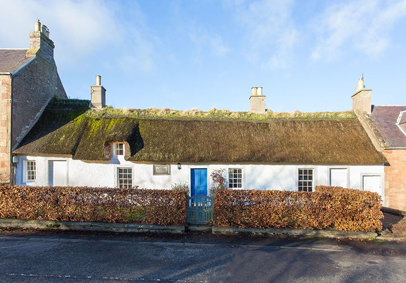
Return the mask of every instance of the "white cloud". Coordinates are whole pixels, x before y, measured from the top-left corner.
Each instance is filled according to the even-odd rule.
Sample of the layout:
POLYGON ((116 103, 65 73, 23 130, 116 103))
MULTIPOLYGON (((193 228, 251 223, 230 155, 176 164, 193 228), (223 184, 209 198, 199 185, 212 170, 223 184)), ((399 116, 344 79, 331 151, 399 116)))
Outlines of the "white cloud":
POLYGON ((357 50, 370 56, 376 56, 382 54, 388 47, 391 43, 391 32, 395 24, 401 19, 406 17, 406 0, 398 1, 368 0, 370 1, 359 0, 341 4, 335 4, 326 9, 323 14, 312 23, 312 27, 318 36, 317 43, 310 57, 315 60, 333 60, 338 59, 345 50, 349 48, 357 50))
POLYGON ((291 64, 295 46, 298 42, 299 38, 299 33, 295 26, 291 16, 293 4, 292 0, 263 0, 259 1, 240 1, 233 4, 226 2, 226 5, 236 10, 236 20, 245 30, 245 34, 248 52, 246 55, 254 64, 261 60, 260 65, 265 68, 276 69, 285 68, 291 64))
POLYGON ((205 53, 208 49, 212 55, 218 56, 222 56, 228 53, 230 50, 223 41, 222 37, 218 34, 209 32, 206 28, 201 25, 194 24, 190 24, 188 35, 190 39, 195 45, 197 54, 196 55, 195 61, 200 61, 201 53, 205 53))
POLYGON ((144 30, 146 27, 142 24, 143 17, 136 4, 132 2, 131 11, 120 11, 115 2, 111 1, 83 0, 84 1, 66 0, 51 1, 47 0, 15 0, 11 1, 5 0, 0 0, 1 9, 8 12, 2 14, 2 21, 9 28, 0 30, 0 44, 1 48, 12 47, 29 47, 28 33, 34 28, 34 22, 38 19, 50 29, 50 37, 56 44, 56 56, 58 64, 73 65, 77 64, 84 65, 81 61, 93 54, 100 54, 101 58, 106 51, 114 49, 115 53, 110 53, 109 57, 119 65, 125 60, 136 61, 135 67, 142 71, 149 71, 153 66, 153 44, 144 30), (136 20, 138 25, 129 29, 124 21, 120 18, 119 13, 133 13, 137 14, 136 20))
MULTIPOLYGON (((113 32, 116 28, 116 24, 113 20, 110 9, 97 1, 93 0, 79 1, 66 0, 58 1, 41 1, 23 0, 5 1, 1 2, 2 11, 8 11, 2 16, 2 20, 10 28, 6 30, 2 30, 2 45, 9 43, 14 46, 13 39, 16 35, 20 38, 24 37, 28 43, 28 33, 19 34, 20 30, 31 31, 34 27, 34 22, 38 19, 50 28, 52 39, 61 45, 61 49, 65 46, 71 51, 83 53, 90 52, 97 47, 99 42, 103 39, 105 41, 114 40, 114 34, 113 32)), ((26 42, 23 46, 27 46, 26 42)))

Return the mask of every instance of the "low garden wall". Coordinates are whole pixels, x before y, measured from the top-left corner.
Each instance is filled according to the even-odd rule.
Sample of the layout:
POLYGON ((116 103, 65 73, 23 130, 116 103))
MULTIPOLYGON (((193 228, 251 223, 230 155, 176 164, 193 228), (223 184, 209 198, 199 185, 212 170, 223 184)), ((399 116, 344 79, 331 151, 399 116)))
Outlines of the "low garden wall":
POLYGON ((316 192, 299 192, 270 190, 266 191, 246 190, 221 190, 217 191, 214 203, 214 225, 224 227, 253 228, 279 228, 302 229, 322 229, 344 231, 372 231, 383 228, 380 220, 383 216, 381 210, 381 198, 377 193, 332 187, 325 187, 321 186, 316 188, 316 192))
POLYGON ((122 223, 135 223, 161 225, 185 225, 187 213, 187 193, 181 191, 163 190, 101 188, 77 187, 33 187, 2 185, 0 189, 0 218, 34 219, 66 221, 122 223))

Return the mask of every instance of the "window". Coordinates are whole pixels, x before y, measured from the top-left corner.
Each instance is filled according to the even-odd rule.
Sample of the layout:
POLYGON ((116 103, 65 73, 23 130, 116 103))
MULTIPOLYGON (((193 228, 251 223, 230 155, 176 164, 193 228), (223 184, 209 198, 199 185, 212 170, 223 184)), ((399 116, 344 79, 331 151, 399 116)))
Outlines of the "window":
POLYGON ((242 169, 230 168, 229 171, 229 188, 242 188, 242 169))
POLYGON ((313 169, 299 169, 298 174, 298 191, 302 191, 311 192, 313 188, 313 169))
POLYGON ((132 188, 132 168, 118 168, 118 187, 121 188, 132 188))
POLYGON ((124 143, 115 143, 114 146, 114 155, 119 156, 125 155, 124 154, 124 143))
POLYGON ((27 161, 26 164, 26 181, 28 182, 32 182, 36 180, 36 161, 27 161))

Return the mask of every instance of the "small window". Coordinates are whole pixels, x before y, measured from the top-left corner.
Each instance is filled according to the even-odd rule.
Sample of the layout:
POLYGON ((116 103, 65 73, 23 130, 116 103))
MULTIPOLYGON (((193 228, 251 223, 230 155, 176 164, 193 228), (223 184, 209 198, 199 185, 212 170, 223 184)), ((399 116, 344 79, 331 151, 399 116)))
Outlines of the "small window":
POLYGON ((114 146, 114 155, 119 156, 123 156, 124 154, 124 143, 115 143, 114 146))
POLYGON ((313 191, 313 169, 299 169, 298 174, 298 191, 302 191, 311 192, 313 191))
POLYGON ((132 188, 132 168, 118 168, 118 187, 121 188, 132 188))
POLYGON ((242 169, 230 168, 229 171, 229 188, 242 188, 242 169))
POLYGON ((36 161, 27 161, 26 164, 26 178, 27 182, 32 182, 36 180, 36 161))

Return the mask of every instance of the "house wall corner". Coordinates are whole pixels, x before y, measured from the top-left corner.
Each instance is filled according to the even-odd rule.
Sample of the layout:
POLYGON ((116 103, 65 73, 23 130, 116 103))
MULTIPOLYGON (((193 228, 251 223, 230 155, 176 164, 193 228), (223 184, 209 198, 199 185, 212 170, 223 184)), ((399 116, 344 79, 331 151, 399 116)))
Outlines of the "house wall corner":
POLYGON ((11 145, 10 141, 11 131, 11 75, 0 75, 0 183, 10 183, 11 173, 11 145))

